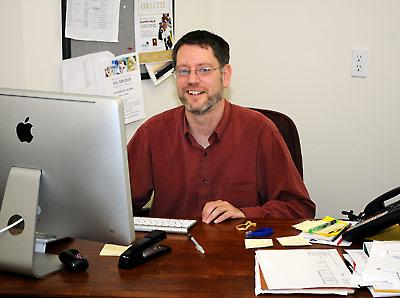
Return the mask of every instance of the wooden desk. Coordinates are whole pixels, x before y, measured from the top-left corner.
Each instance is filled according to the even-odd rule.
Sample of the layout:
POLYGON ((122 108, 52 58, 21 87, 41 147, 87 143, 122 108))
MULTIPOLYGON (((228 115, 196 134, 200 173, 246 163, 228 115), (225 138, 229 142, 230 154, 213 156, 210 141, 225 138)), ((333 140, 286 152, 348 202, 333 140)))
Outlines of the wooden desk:
MULTIPOLYGON (((79 249, 82 254, 87 255, 90 265, 86 273, 70 273, 63 270, 52 274, 42 279, 37 279, 4 272, 0 272, 0 296, 65 297, 203 297, 255 297, 254 290, 254 249, 248 250, 244 248, 244 232, 235 230, 235 225, 244 221, 236 220, 225 223, 208 225, 199 223, 192 229, 192 233, 206 251, 205 255, 200 254, 195 248, 193 244, 186 236, 169 234, 164 243, 172 248, 172 252, 152 260, 145 264, 131 270, 119 270, 118 265, 118 257, 102 257, 98 255, 104 244, 95 242, 79 240, 73 240, 58 244, 54 249, 59 251, 67 247, 79 249)), ((258 227, 269 226, 274 228, 274 237, 293 235, 299 233, 290 226, 300 221, 256 220, 258 227)), ((354 297, 372 297, 366 289, 357 289, 354 297)), ((304 295, 276 295, 277 298, 290 297, 307 297, 304 295)), ((273 248, 282 248, 275 239, 273 248)), ((340 297, 335 295, 321 295, 321 297, 340 297)), ((137 238, 142 238, 144 233, 137 233, 137 238)), ((313 245, 311 248, 331 247, 313 245)))

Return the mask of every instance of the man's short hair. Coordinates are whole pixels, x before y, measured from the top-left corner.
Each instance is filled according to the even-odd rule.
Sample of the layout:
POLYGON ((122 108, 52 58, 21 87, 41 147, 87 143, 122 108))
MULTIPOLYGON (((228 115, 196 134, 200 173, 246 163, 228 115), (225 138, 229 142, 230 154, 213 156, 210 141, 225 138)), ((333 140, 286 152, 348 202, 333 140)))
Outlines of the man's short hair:
POLYGON ((204 30, 197 30, 189 32, 179 39, 176 43, 173 49, 172 53, 172 57, 173 67, 176 68, 176 60, 179 49, 182 45, 198 45, 204 48, 211 47, 215 56, 219 63, 221 68, 222 67, 229 63, 230 56, 229 51, 229 44, 221 37, 208 31, 204 30))

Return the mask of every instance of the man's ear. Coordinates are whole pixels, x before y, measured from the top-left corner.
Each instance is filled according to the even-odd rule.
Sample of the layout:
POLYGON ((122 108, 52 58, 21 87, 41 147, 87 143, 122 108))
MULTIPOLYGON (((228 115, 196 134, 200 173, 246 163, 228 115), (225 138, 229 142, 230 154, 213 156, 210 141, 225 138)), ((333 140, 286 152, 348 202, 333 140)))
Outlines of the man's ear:
POLYGON ((223 68, 222 70, 223 74, 222 78, 223 80, 223 84, 224 88, 227 88, 229 86, 231 78, 232 70, 231 66, 230 64, 226 64, 223 68))

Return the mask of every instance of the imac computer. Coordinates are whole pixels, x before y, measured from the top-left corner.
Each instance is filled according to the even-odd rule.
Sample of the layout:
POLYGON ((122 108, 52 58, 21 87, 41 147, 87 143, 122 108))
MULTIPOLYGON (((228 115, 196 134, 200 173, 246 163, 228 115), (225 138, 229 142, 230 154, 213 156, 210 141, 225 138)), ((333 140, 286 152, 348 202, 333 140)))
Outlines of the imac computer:
POLYGON ((35 252, 35 243, 38 233, 53 234, 58 238, 71 237, 124 245, 130 244, 134 239, 133 216, 127 160, 125 131, 122 102, 119 98, 113 97, 8 89, 0 89, 0 229, 6 230, 0 233, 0 269, 37 277, 42 277, 62 267, 57 255, 35 252), (6 229, 14 224, 18 229, 6 229))

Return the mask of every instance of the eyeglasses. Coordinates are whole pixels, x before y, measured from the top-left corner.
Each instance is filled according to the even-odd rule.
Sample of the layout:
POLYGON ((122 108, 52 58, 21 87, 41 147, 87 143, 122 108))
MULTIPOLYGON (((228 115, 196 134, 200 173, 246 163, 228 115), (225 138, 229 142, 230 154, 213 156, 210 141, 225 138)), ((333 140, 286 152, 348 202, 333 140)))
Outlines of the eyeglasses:
POLYGON ((193 72, 199 77, 205 77, 210 74, 214 71, 218 69, 220 69, 220 67, 213 68, 209 67, 201 67, 197 69, 179 68, 174 71, 175 77, 182 78, 186 78, 193 72))

